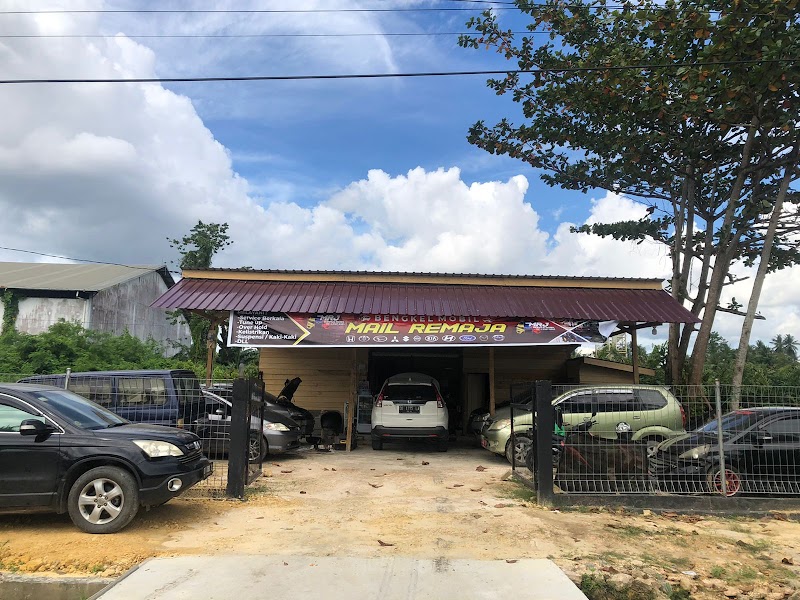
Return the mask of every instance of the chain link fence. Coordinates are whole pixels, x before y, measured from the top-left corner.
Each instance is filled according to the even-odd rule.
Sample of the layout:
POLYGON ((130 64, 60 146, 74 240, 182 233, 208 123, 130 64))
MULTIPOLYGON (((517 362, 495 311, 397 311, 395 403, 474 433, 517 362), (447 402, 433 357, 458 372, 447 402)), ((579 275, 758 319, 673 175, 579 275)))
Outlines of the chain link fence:
MULTIPOLYGON (((186 492, 185 497, 220 497, 231 494, 231 480, 242 481, 245 486, 261 475, 263 461, 270 454, 283 452, 299 447, 301 436, 313 430, 314 418, 310 414, 301 426, 290 417, 289 403, 266 392, 261 380, 246 380, 249 389, 241 392, 238 398, 234 395, 235 380, 214 381, 210 386, 203 385, 192 372, 183 370, 153 370, 148 371, 69 373, 41 375, 0 374, 0 383, 16 382, 42 384, 68 389, 135 423, 176 427, 191 431, 199 436, 204 454, 214 462, 213 474, 186 492), (231 442, 237 438, 237 427, 244 433, 240 449, 231 442), (236 422, 237 402, 244 405, 236 422), (229 469, 233 462, 238 466, 235 474, 229 469)), ((233 487, 242 494, 239 484, 233 487)))
POLYGON ((548 485, 551 468, 554 494, 696 495, 736 497, 800 496, 800 387, 785 387, 712 385, 699 387, 628 385, 535 386, 528 383, 510 387, 510 404, 499 409, 481 428, 482 446, 506 457, 520 477, 529 478, 536 485, 548 485), (550 408, 552 428, 539 417, 537 406, 550 408))

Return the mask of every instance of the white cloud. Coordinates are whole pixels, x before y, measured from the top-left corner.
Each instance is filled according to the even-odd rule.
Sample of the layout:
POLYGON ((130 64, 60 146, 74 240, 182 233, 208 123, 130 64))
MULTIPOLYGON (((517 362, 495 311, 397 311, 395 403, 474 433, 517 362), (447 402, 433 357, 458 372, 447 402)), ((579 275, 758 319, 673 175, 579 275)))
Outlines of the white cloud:
MULTIPOLYGON (((164 262, 176 258, 165 238, 183 236, 198 220, 229 223, 234 244, 219 256, 216 266, 268 268, 355 269, 645 277, 665 277, 670 269, 662 248, 652 244, 624 244, 608 239, 569 233, 570 223, 562 223, 552 237, 540 227, 539 211, 547 210, 547 200, 530 194, 526 177, 518 175, 502 181, 466 182, 458 168, 431 170, 412 168, 400 176, 377 169, 310 206, 293 188, 266 181, 255 194, 249 183, 234 172, 229 152, 214 137, 198 115, 192 100, 155 84, 98 85, 4 86, 0 101, 0 215, 0 245, 76 257, 135 264, 164 262)), ((15 40, 0 44, 0 75, 5 78, 77 73, 87 77, 148 76, 156 74, 158 59, 152 50, 123 36, 95 40, 15 40)), ((797 330, 800 312, 789 284, 797 270, 769 277, 762 307, 769 320, 758 325, 761 337, 797 330)), ((611 193, 593 202, 587 224, 639 218, 645 213, 640 205, 611 193)), ((21 19, 0 22, 18 32, 55 31, 66 33, 85 31, 86 22, 50 16, 36 22, 21 19)), ((28 256, 0 250, 0 260, 31 260, 28 256)), ((281 158, 265 152, 266 167, 279 168, 281 158)), ((78 7, 100 6, 88 0, 78 7)))

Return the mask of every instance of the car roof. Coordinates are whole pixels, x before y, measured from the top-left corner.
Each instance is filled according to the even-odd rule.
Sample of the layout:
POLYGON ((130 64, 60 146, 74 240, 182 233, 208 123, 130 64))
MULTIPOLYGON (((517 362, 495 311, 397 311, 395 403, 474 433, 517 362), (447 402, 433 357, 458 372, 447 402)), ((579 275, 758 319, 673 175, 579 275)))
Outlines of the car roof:
MULTIPOLYGON (((71 372, 69 377, 84 376, 114 376, 161 375, 180 374, 184 376, 189 376, 196 377, 195 373, 188 369, 149 369, 147 370, 119 370, 99 371, 77 372, 71 372)), ((34 378, 64 377, 66 373, 59 373, 55 374, 46 374, 30 375, 24 379, 34 378)))
POLYGON ((745 413, 759 413, 767 415, 787 412, 800 414, 800 407, 792 406, 761 406, 759 407, 745 407, 729 412, 742 414, 745 413))
POLYGON ((49 391, 55 389, 61 390, 64 388, 45 384, 33 383, 0 383, 0 391, 23 393, 27 393, 41 391, 49 391))

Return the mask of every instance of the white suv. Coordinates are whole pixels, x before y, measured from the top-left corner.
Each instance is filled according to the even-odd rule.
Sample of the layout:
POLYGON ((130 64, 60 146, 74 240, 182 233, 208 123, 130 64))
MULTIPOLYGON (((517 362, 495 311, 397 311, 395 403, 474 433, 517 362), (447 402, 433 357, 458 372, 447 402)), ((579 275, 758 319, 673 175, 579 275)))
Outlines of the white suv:
POLYGON ((449 417, 447 408, 441 395, 439 385, 436 379, 421 373, 403 373, 391 377, 386 380, 375 400, 372 412, 372 449, 381 450, 384 442, 393 438, 421 438, 435 440, 439 451, 446 452, 449 438, 448 425, 449 417))

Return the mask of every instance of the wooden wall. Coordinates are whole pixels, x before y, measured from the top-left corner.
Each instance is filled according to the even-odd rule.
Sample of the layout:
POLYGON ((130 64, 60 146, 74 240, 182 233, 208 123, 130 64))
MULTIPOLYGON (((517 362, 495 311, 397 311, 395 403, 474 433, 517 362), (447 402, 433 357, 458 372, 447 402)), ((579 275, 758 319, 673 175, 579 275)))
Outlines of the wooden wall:
POLYGON ((283 386, 285 380, 300 377, 302 382, 293 400, 296 404, 311 411, 332 410, 343 411, 346 402, 351 393, 353 384, 352 375, 355 365, 356 351, 359 355, 359 361, 365 360, 360 355, 367 351, 338 348, 293 348, 289 349, 271 348, 262 348, 260 352, 259 369, 263 374, 267 391, 276 395, 283 386))

